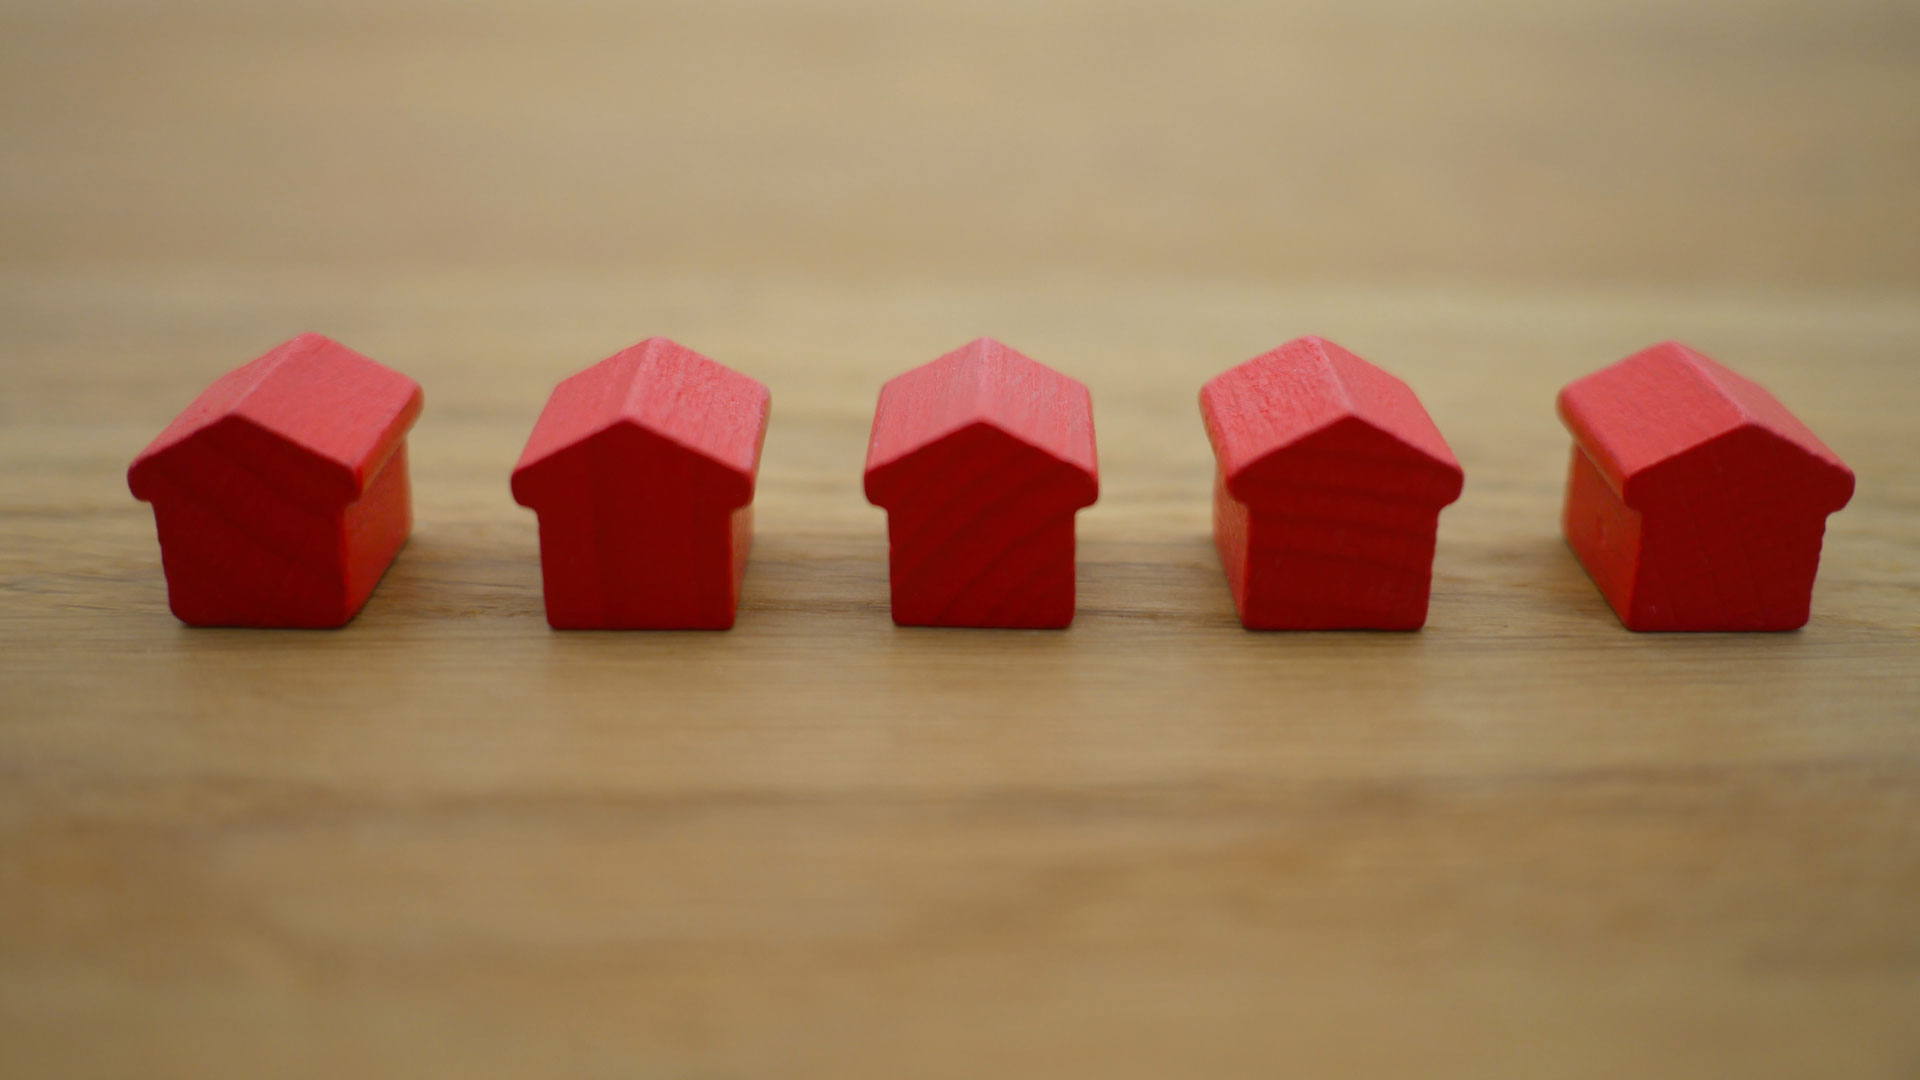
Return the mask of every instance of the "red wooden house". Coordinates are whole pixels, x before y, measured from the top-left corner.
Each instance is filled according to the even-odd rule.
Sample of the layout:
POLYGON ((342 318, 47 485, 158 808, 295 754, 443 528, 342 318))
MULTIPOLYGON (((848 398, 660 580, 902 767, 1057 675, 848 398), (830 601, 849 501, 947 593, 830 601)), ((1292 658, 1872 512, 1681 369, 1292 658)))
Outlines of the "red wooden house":
POLYGON ((1298 339, 1221 374, 1202 387, 1199 405, 1217 460, 1214 506, 1215 539, 1240 619, 1248 629, 1418 629, 1425 623, 1439 511, 1461 494, 1464 473, 1428 414, 1405 383, 1323 338, 1298 339))
POLYGON ((559 383, 538 421, 510 480, 515 500, 538 513, 545 602, 549 625, 561 629, 725 629, 733 626, 752 536, 751 503, 771 405, 767 387, 665 338, 653 337, 559 383))
POLYGON ((1090 394, 1085 386, 993 340, 983 338, 891 380, 881 390, 866 463, 865 488, 868 499, 888 511, 892 616, 901 625, 1027 628, 1062 628, 1072 621, 1075 605, 1075 512, 1097 500, 1098 480, 1090 394))
POLYGON ((1568 541, 1625 626, 1636 631, 1791 630, 1806 624, 1827 516, 1847 505, 1854 491, 1855 477, 1833 452, 1762 387, 1682 344, 1667 341, 1576 381, 1562 390, 1557 406, 1574 439, 1563 526, 1568 541))
POLYGON ((331 628, 346 624, 359 611, 409 535, 411 510, 405 437, 423 407, 421 389, 411 380, 317 333, 292 339, 213 383, 138 456, 128 471, 129 486, 136 498, 153 503, 173 613, 194 626, 331 628))

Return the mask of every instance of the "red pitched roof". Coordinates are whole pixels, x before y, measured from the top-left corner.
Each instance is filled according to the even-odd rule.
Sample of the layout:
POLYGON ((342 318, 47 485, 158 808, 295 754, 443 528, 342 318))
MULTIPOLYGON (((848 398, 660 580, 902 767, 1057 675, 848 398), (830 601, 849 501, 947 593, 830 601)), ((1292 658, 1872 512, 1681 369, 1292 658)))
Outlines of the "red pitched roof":
POLYGON ((1564 422, 1610 486, 1633 507, 1659 478, 1692 457, 1737 432, 1759 432, 1798 451, 1816 491, 1836 510, 1850 499, 1855 479, 1839 457, 1764 388, 1681 343, 1665 341, 1569 384, 1558 396, 1558 409, 1564 422))
POLYGON ((1091 501, 1098 479, 1090 393, 1083 384, 1044 365, 995 340, 982 337, 931 362, 897 376, 882 387, 866 461, 866 490, 870 500, 882 506, 923 450, 969 428, 982 424, 1021 441, 1084 476, 1091 501))
POLYGON ((630 425, 716 466, 706 481, 718 499, 736 507, 750 501, 770 411, 770 392, 765 385, 667 339, 656 337, 641 342, 561 382, 543 411, 515 469, 512 487, 522 502, 538 488, 544 467, 600 436, 630 425))
POLYGON ((137 498, 150 499, 157 474, 166 469, 175 450, 205 437, 216 451, 240 456, 253 471, 272 473, 277 483, 297 494, 344 503, 356 500, 405 436, 422 409, 423 396, 416 382, 320 334, 308 333, 292 339, 215 381, 136 458, 129 471, 129 484, 137 498))
POLYGON ((1301 337, 1229 370, 1206 383, 1199 396, 1203 419, 1230 493, 1246 502, 1265 486, 1313 485, 1321 460, 1339 457, 1346 474, 1384 491, 1446 505, 1460 495, 1464 473, 1436 426, 1407 384, 1334 343, 1318 337, 1301 337))

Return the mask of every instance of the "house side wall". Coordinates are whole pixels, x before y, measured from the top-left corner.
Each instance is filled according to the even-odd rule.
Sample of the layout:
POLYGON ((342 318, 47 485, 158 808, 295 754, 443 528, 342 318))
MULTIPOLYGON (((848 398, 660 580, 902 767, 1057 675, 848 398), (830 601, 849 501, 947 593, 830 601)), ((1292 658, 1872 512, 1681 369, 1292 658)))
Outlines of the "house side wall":
POLYGON ((704 507, 663 507, 627 496, 559 501, 539 510, 544 595, 549 624, 559 629, 726 629, 734 623, 738 588, 747 560, 741 527, 750 528, 751 516, 704 507))
POLYGON ((167 468, 148 479, 168 584, 170 608, 181 621, 198 626, 324 628, 340 626, 352 618, 364 596, 352 597, 348 582, 347 533, 343 509, 313 508, 231 458, 198 441, 181 446, 169 456, 167 468))
POLYGON ((1074 613, 1075 513, 1092 500, 1091 478, 1045 453, 988 427, 966 429, 919 452, 927 457, 915 462, 914 483, 894 485, 887 498, 892 615, 898 625, 1059 628, 1069 625, 1074 613))
POLYGON ((1250 629, 1352 629, 1415 630, 1425 624, 1440 507, 1392 499, 1381 499, 1364 492, 1291 491, 1264 492, 1262 502, 1249 507, 1246 520, 1245 575, 1240 606, 1243 623, 1250 629))
POLYGON ((595 436, 548 460, 531 491, 523 480, 518 496, 538 513, 545 603, 549 624, 559 629, 725 629, 733 625, 751 538, 751 506, 726 503, 735 476, 643 429, 626 425, 595 436))
POLYGON ((343 520, 347 604, 355 613, 363 606, 408 539, 412 526, 410 470, 407 444, 403 441, 369 482, 363 496, 345 508, 343 520))
POLYGON ((1758 507, 1722 507, 1681 514, 1648 514, 1637 577, 1627 625, 1636 630, 1780 631, 1797 629, 1808 622, 1812 592, 1824 539, 1825 517, 1817 514, 1793 518, 1775 518, 1758 507))
POLYGON ((1054 629, 1068 627, 1075 613, 1075 523, 1072 509, 1038 515, 1012 512, 977 519, 962 533, 905 532, 890 525, 890 573, 892 617, 897 625, 1054 629))
POLYGON ((1576 444, 1572 450, 1562 522, 1564 538, 1620 620, 1632 626, 1636 574, 1641 558, 1642 517, 1615 493, 1591 458, 1576 444))

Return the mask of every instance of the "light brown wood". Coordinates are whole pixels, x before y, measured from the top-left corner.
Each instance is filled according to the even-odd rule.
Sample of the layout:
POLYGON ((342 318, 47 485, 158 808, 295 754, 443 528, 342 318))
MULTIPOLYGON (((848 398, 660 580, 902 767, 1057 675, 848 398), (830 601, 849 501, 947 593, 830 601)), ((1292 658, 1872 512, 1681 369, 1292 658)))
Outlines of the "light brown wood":
POLYGON ((1525 2, 1202 5, 721 0, 707 5, 370 3, 262 6, 203 2, 160 7, 12 2, 0 18, 0 1055, 6 1077, 517 1076, 1911 1076, 1920 1066, 1920 389, 1920 143, 1913 138, 1920 14, 1903 3, 1525 2), (1660 637, 1623 632, 1556 534, 1567 441, 1550 403, 1565 380, 1662 337, 1681 337, 1766 382, 1859 472, 1860 496, 1832 523, 1811 626, 1792 635, 1660 637), (124 488, 130 457, 211 377, 304 328, 325 331, 423 381, 428 407, 414 438, 418 532, 357 623, 331 634, 188 631, 168 617, 150 514, 124 488), (1201 380, 1294 334, 1325 333, 1410 381, 1467 468, 1466 496, 1443 516, 1430 628, 1417 635, 1251 635, 1238 629, 1207 534, 1209 459, 1194 400, 1201 380), (541 622, 534 518, 510 501, 506 474, 554 381, 649 333, 671 335, 769 383, 775 396, 743 615, 726 635, 554 635, 541 622), (905 631, 887 621, 883 515, 860 498, 859 465, 879 381, 984 332, 1087 381, 1095 394, 1104 497, 1081 517, 1081 619, 1066 633, 905 631))

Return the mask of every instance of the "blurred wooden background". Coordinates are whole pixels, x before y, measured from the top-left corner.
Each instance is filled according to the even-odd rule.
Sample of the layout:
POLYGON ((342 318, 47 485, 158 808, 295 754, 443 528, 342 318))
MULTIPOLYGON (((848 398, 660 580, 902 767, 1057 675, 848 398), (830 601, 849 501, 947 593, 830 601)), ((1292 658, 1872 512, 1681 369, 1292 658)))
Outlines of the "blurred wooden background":
POLYGON ((27 1077, 1913 1076, 1920 1072, 1920 203, 1920 7, 1890 0, 1510 0, 1156 4, 1086 0, 273 3, 5 0, 0 9, 0 1075, 27 1077), (1550 403, 1564 381, 1665 336, 1685 339, 1764 380, 1859 471, 1860 495, 1832 524, 1811 627, 1791 636, 1641 638, 1620 629, 1555 532, 1566 442, 1550 403), (415 539, 353 627, 325 635, 187 631, 167 616, 150 514, 124 490, 130 457, 212 377, 303 329, 325 331, 424 382, 415 539), (1430 629, 1419 635, 1251 635, 1238 630, 1207 537, 1208 456, 1193 397, 1206 376, 1306 332, 1336 338, 1418 388, 1468 471, 1467 495, 1443 517, 1430 629), (554 635, 540 621, 534 518, 510 501, 505 477, 552 383, 640 337, 673 335, 774 388, 755 553, 739 628, 725 635, 554 635), (1089 382, 1096 399, 1104 498, 1081 517, 1081 620, 1063 634, 896 631, 886 617, 884 520, 858 493, 867 422, 881 379, 985 332, 1089 382))

